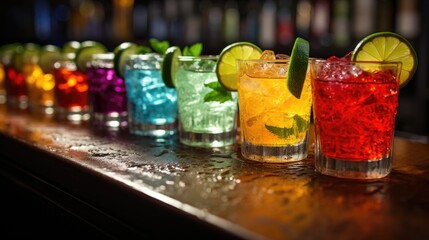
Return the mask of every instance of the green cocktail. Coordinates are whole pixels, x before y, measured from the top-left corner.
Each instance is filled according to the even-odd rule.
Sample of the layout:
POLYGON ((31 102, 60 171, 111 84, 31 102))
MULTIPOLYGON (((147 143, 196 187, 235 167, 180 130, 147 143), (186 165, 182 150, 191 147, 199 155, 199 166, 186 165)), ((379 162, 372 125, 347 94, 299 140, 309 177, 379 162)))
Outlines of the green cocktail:
POLYGON ((183 144, 200 147, 220 147, 234 144, 236 139, 237 96, 235 92, 222 92, 232 97, 232 98, 223 102, 220 98, 211 102, 209 97, 220 93, 215 90, 222 91, 222 87, 218 81, 215 70, 216 67, 217 57, 210 57, 179 57, 179 65, 175 77, 175 81, 178 97, 179 125, 180 140, 183 144))

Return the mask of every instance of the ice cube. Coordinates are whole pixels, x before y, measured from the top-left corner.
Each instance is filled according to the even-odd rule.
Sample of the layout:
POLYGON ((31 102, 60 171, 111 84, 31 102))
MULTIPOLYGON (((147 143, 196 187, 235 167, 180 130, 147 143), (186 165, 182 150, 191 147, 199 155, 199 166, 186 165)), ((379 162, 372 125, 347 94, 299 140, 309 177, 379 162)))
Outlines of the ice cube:
POLYGON ((284 60, 282 59, 288 59, 291 57, 289 55, 283 54, 277 54, 275 55, 276 59, 284 60))
POLYGON ((261 56, 260 57, 261 60, 275 60, 276 58, 274 51, 270 50, 264 50, 261 56))

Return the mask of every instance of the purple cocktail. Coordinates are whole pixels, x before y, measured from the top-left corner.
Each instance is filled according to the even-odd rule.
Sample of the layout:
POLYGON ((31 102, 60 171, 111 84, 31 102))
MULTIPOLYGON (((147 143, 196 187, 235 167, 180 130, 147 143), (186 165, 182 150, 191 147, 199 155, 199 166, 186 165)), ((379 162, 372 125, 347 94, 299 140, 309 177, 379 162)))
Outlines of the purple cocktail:
POLYGON ((97 125, 103 125, 111 127, 116 127, 125 126, 127 123, 127 98, 124 80, 115 74, 113 60, 114 55, 111 53, 106 54, 94 54, 91 62, 91 66, 87 69, 87 74, 89 86, 89 103, 92 122, 97 125))

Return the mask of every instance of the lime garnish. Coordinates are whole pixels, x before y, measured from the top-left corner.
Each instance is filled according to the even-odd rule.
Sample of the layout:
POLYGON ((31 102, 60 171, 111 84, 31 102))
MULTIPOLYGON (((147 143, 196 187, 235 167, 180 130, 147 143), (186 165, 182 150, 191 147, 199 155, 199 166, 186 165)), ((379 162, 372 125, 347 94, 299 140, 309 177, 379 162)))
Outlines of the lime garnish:
POLYGON ((76 53, 76 52, 80 47, 81 43, 77 41, 69 41, 64 44, 62 50, 63 48, 63 53, 76 53))
POLYGON ((262 50, 257 46, 251 43, 247 42, 236 42, 225 47, 222 51, 219 57, 218 62, 216 66, 216 73, 219 81, 223 87, 230 91, 237 91, 237 68, 236 59, 257 59, 261 56, 262 50))
POLYGON ((309 55, 309 42, 299 37, 297 37, 294 44, 290 58, 288 71, 287 78, 287 86, 292 95, 299 99, 301 95, 307 72, 309 55))
POLYGON ((175 46, 170 46, 165 52, 163 59, 161 70, 162 78, 166 86, 170 88, 175 88, 175 86, 174 79, 176 70, 178 67, 178 57, 181 56, 181 51, 179 47, 175 46))
POLYGON ((48 73, 51 72, 55 62, 61 59, 62 57, 62 52, 60 48, 54 45, 45 45, 44 47, 43 45, 40 55, 39 64, 44 73, 48 73))
POLYGON ((396 33, 388 32, 378 32, 369 35, 360 41, 354 50, 351 60, 354 61, 368 61, 391 62, 402 62, 402 67, 400 77, 399 76, 400 87, 405 86, 413 76, 416 70, 417 64, 417 55, 411 44, 402 36, 396 33))
POLYGON ((130 42, 124 42, 119 45, 115 48, 113 52, 114 54, 114 69, 116 74, 122 78, 124 78, 125 66, 126 62, 129 58, 130 55, 135 54, 142 54, 150 52, 150 49, 146 47, 130 42))
POLYGON ((38 44, 32 43, 25 43, 27 44, 17 46, 15 49, 15 52, 13 57, 13 61, 14 67, 18 72, 22 71, 25 64, 34 64, 38 62, 39 60, 40 47, 38 44))
POLYGON ((87 68, 87 64, 91 61, 92 57, 92 55, 102 53, 106 53, 107 51, 106 47, 102 44, 98 42, 94 41, 86 41, 81 44, 81 45, 79 49, 77 50, 75 59, 76 65, 78 70, 84 73, 85 73, 87 68))

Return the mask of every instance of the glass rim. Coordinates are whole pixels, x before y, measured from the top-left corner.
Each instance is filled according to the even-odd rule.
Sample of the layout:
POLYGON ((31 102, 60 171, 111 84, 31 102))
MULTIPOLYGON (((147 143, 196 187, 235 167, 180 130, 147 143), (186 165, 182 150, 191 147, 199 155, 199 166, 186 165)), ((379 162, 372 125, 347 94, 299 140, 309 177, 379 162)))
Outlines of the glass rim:
MULTIPOLYGON (((270 63, 268 62, 277 63, 289 63, 290 61, 290 56, 289 58, 281 59, 236 59, 237 62, 241 62, 258 63, 270 63)), ((311 60, 312 61, 316 60, 318 58, 314 58, 312 57, 310 58, 309 59, 309 64, 311 60)))
POLYGON ((388 65, 400 65, 403 63, 400 61, 385 62, 381 61, 353 61, 335 60, 319 59, 321 58, 317 59, 313 59, 312 58, 311 63, 322 64, 330 63, 337 64, 349 65, 362 64, 369 64, 388 65))
POLYGON ((131 54, 126 58, 133 60, 137 59, 142 60, 162 60, 163 58, 161 54, 152 52, 151 53, 137 54, 131 54), (157 59, 153 59, 154 56, 157 59))
POLYGON ((92 55, 92 59, 95 60, 113 60, 114 58, 114 53, 112 52, 108 52, 106 53, 97 53, 92 55))
POLYGON ((207 60, 217 60, 219 59, 219 55, 202 55, 200 56, 179 56, 178 59, 180 61, 190 61, 207 60))

